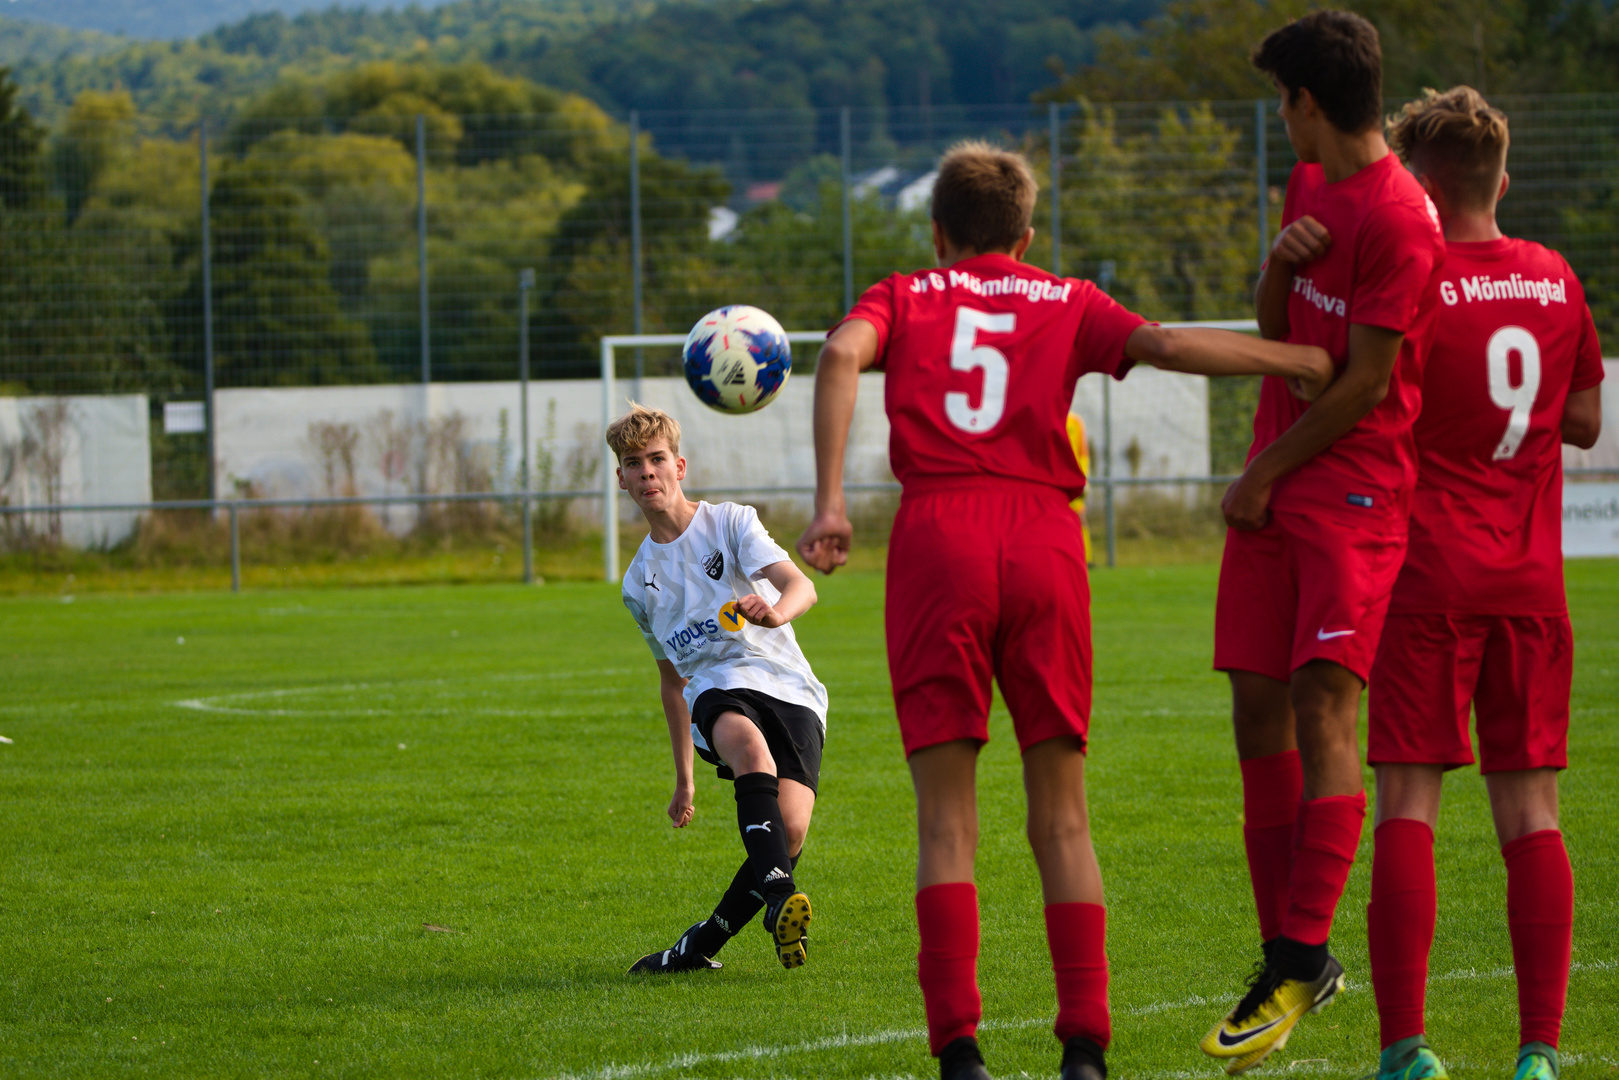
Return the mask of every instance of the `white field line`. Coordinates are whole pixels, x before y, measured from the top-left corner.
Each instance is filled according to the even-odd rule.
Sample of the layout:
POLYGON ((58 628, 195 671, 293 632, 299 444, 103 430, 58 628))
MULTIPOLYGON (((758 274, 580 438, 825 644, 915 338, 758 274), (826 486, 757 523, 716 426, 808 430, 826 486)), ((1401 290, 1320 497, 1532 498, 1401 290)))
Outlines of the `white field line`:
MULTIPOLYGON (((631 1080, 714 1063, 747 1063, 828 1051, 926 1040, 926 1029, 896 1029, 859 1035, 841 1034, 791 1044, 757 1045, 722 1052, 682 1054, 664 1061, 621 1065, 610 1064, 582 1073, 555 1073, 549 1080, 631 1080)), ((1124 1015, 1141 1016, 1220 1004, 1195 994, 1186 998, 1115 1010, 1124 1015)), ((1509 979, 1515 974, 1510 967, 1483 971, 1467 968, 1431 976, 1428 982, 1509 979)), ((1179 1070, 1132 1074, 1132 1080, 1203 1080, 1219 1074, 1218 1064, 1212 1063, 1204 1070, 1179 1070)), ((1297 1059, 1287 1065, 1288 1074, 1314 1074, 1336 1071, 1329 1059, 1297 1059)), ((1050 1018, 1013 1021, 985 1021, 979 1030, 1011 1030, 1050 1025, 1050 1018)), ((1570 972, 1619 970, 1619 960, 1580 961, 1571 965, 1570 972)), ((1574 1064, 1586 1060, 1585 1054, 1564 1056, 1565 1063, 1574 1064)), ((1466 1061, 1446 1059, 1449 1065, 1464 1066, 1466 1061)), ((871 1077, 866 1080, 899 1080, 891 1077, 871 1077)), ((1363 989, 1353 982, 1346 988, 1363 989)), ((1589 1059, 1609 1063, 1606 1057, 1589 1059)))
POLYGON ((269 699, 275 700, 308 695, 325 696, 411 686, 449 686, 454 684, 608 677, 640 673, 640 669, 602 669, 598 670, 531 673, 503 673, 453 678, 409 679, 252 690, 178 700, 170 703, 174 707, 222 714, 272 716, 319 715, 389 715, 389 710, 312 709, 249 707, 236 706, 228 703, 269 699))

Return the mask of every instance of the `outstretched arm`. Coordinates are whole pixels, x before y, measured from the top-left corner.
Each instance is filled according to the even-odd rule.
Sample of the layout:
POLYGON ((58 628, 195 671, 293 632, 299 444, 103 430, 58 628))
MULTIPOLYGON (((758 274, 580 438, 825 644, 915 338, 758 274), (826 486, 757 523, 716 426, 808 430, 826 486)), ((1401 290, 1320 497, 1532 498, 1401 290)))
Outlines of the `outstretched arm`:
POLYGON ((1268 502, 1273 484, 1313 458, 1350 430, 1385 398, 1404 337, 1402 333, 1370 325, 1351 324, 1349 331, 1349 357, 1344 371, 1292 426, 1256 456, 1228 490, 1221 504, 1229 526, 1249 530, 1262 528, 1268 518, 1268 502))
POLYGON ((1197 328, 1169 328, 1145 325, 1137 328, 1126 341, 1125 352, 1130 359, 1162 369, 1215 376, 1250 375, 1271 375, 1284 377, 1296 395, 1309 402, 1320 396, 1336 374, 1329 355, 1319 347, 1279 343, 1225 330, 1197 328))
POLYGON ((782 626, 801 615, 816 603, 817 597, 813 583, 790 561, 782 561, 767 566, 762 572, 781 595, 773 606, 757 593, 751 593, 738 599, 738 606, 749 622, 769 628, 782 626))
POLYGON ((807 564, 826 574, 847 563, 853 528, 848 520, 843 485, 844 456, 858 392, 859 374, 877 363, 878 335, 872 323, 856 318, 841 324, 822 347, 817 364, 813 420, 817 475, 814 518, 796 544, 797 551, 807 564))
POLYGON ((665 659, 657 661, 660 677, 660 694, 670 737, 675 766, 676 782, 674 794, 668 809, 668 814, 675 828, 682 828, 692 820, 694 809, 695 784, 694 775, 694 748, 690 732, 690 714, 682 693, 687 680, 682 677, 671 662, 665 659))

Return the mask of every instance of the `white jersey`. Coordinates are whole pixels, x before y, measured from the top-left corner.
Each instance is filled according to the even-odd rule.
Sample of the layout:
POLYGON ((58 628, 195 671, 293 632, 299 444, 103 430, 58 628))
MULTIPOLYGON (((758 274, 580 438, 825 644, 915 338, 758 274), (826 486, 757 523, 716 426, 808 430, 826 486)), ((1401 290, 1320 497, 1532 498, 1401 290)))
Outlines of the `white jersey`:
POLYGON ((788 553, 772 540, 752 506, 700 502, 693 520, 679 537, 664 545, 645 538, 623 578, 622 597, 657 660, 668 659, 688 682, 683 693, 689 708, 705 690, 746 688, 813 710, 825 728, 828 696, 800 650, 791 624, 769 629, 726 617, 725 606, 752 592, 774 605, 781 595, 761 573, 766 567, 789 559, 788 553))

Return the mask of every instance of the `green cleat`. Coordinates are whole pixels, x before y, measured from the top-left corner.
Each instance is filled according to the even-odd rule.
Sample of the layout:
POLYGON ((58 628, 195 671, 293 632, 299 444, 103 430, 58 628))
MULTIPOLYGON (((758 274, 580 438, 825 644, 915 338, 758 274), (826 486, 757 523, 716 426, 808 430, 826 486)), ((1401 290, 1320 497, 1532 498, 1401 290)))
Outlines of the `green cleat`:
POLYGON ((1443 1065, 1429 1047, 1422 1034, 1395 1042, 1382 1052, 1377 1071, 1364 1080, 1448 1080, 1448 1075, 1443 1065))
POLYGON ((1557 1050, 1549 1045, 1541 1042, 1530 1042, 1520 1048, 1515 1076, 1515 1080, 1559 1080, 1560 1072, 1560 1063, 1557 1050))

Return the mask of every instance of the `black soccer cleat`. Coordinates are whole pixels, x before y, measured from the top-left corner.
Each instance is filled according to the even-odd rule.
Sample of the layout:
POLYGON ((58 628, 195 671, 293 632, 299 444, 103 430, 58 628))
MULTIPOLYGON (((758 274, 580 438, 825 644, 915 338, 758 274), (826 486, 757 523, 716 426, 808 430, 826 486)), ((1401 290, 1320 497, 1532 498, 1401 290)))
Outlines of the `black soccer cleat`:
POLYGON ((716 970, 724 967, 721 963, 687 948, 691 935, 704 924, 700 922, 688 929, 671 949, 648 954, 640 958, 628 970, 628 974, 672 974, 682 972, 704 970, 716 970))
POLYGON ((764 916, 764 926, 771 935, 780 961, 785 968, 791 969, 803 965, 807 959, 808 926, 811 919, 811 907, 807 896, 800 891, 775 897, 767 904, 764 916))
POLYGON ((952 1041, 943 1048, 938 1056, 941 1080, 993 1080, 986 1068, 975 1037, 963 1036, 952 1041))
POLYGON ((1106 1080, 1107 1072, 1103 1049, 1097 1043, 1077 1035, 1066 1040, 1062 1061, 1060 1080, 1106 1080))

